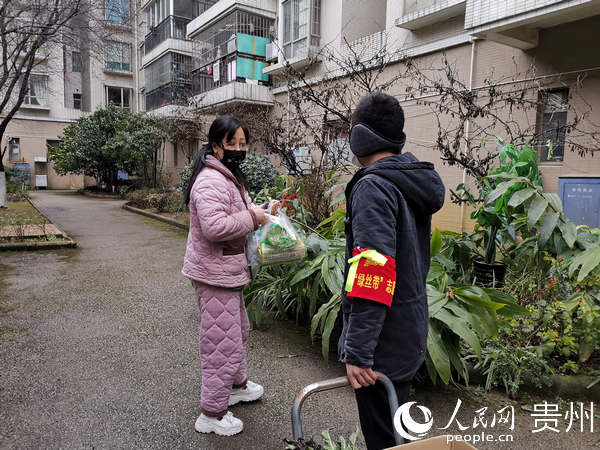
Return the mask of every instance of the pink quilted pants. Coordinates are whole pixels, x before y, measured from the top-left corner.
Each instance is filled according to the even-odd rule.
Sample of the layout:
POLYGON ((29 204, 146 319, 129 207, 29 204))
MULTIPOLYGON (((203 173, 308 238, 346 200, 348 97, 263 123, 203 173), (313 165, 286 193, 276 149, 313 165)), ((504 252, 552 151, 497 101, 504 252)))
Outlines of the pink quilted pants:
POLYGON ((246 374, 245 347, 249 333, 249 324, 248 317, 244 304, 242 292, 195 282, 195 287, 201 314, 200 339, 199 337, 202 371, 201 410, 207 416, 218 417, 223 415, 227 412, 229 398, 232 388, 245 385, 247 378, 246 374))

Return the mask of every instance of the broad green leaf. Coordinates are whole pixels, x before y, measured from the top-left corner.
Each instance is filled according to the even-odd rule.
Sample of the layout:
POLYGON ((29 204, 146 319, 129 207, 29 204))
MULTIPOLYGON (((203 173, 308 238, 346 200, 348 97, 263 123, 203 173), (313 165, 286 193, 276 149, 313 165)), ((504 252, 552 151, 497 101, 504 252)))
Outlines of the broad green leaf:
POLYGON ((453 332, 465 340, 474 351, 477 357, 481 358, 481 347, 479 339, 469 326, 466 320, 451 313, 445 309, 442 309, 432 317, 441 321, 453 332))
POLYGON ((322 277, 329 291, 333 294, 340 294, 343 286, 342 280, 338 278, 337 272, 330 268, 330 264, 335 264, 335 258, 329 258, 324 260, 322 265, 321 270, 322 277))
POLYGON ((561 230, 563 238, 569 247, 569 248, 573 248, 577 235, 577 231, 576 226, 574 223, 567 219, 566 222, 562 220, 559 223, 559 229, 561 230))
POLYGON ((445 384, 448 384, 451 378, 451 372, 449 358, 443 343, 440 332, 434 321, 430 322, 428 337, 427 339, 428 345, 427 351, 435 368, 438 375, 445 384))
POLYGON ((499 290, 490 288, 483 288, 486 293, 492 301, 504 304, 497 312, 501 315, 506 317, 510 317, 530 314, 529 310, 520 306, 514 298, 503 292, 499 290))
POLYGON ((536 191, 535 189, 531 188, 527 188, 515 192, 511 197, 508 203, 508 205, 512 207, 516 207, 522 204, 526 200, 532 196, 536 191))
POLYGON ((487 308, 491 310, 499 310, 504 304, 491 301, 485 292, 481 288, 474 286, 470 286, 466 287, 456 288, 454 291, 455 297, 457 296, 463 301, 481 306, 487 308))
POLYGON ((339 295, 339 294, 331 297, 329 301, 321 306, 315 315, 311 320, 311 338, 313 338, 320 323, 323 318, 333 306, 339 295))
POLYGON ((428 308, 430 318, 445 305, 448 301, 445 294, 437 290, 433 285, 427 284, 428 308))
POLYGON ((438 228, 436 228, 432 235, 430 245, 430 249, 431 257, 433 257, 437 255, 440 251, 442 246, 442 236, 438 228))
POLYGON ((319 294, 319 286, 321 278, 320 273, 317 273, 315 277, 312 281, 312 283, 309 295, 309 317, 313 317, 315 313, 317 303, 319 294))
POLYGON ((459 376, 465 380, 465 384, 468 385, 469 376, 467 367, 464 360, 460 355, 460 350, 451 347, 447 341, 445 341, 446 350, 450 361, 451 365, 459 375, 459 376))
POLYGON ((438 375, 434 364, 433 363, 429 354, 429 352, 426 353, 425 363, 427 371, 434 386, 436 385, 438 375))
POLYGON ((559 213, 547 211, 540 223, 540 231, 539 229, 540 243, 541 245, 545 245, 556 226, 559 218, 559 213))
POLYGON ((506 193, 507 190, 516 184, 519 180, 514 179, 507 181, 505 181, 499 184, 495 190, 490 193, 487 199, 486 204, 492 204, 499 198, 506 193))
POLYGON ((560 198, 557 194, 553 193, 543 193, 544 197, 548 200, 550 204, 557 212, 562 213, 563 211, 562 204, 560 198))
POLYGON ((322 334, 322 352, 325 362, 329 361, 328 360, 330 337, 332 331, 339 313, 341 305, 341 302, 337 302, 339 303, 331 309, 328 314, 326 319, 322 334))
POLYGON ((444 275, 446 271, 443 266, 439 263, 435 261, 431 261, 430 267, 427 278, 427 281, 433 281, 439 278, 444 275))
POLYGON ((483 337, 488 336, 484 328, 481 323, 482 319, 465 308, 458 302, 448 301, 444 307, 451 311, 456 315, 463 318, 470 324, 472 328, 478 335, 483 337))
POLYGON ((487 338, 488 337, 495 337, 498 333, 498 322, 496 312, 484 307, 475 304, 471 304, 467 306, 467 307, 470 312, 479 319, 479 323, 481 326, 487 338))
POLYGON ((529 207, 527 212, 528 218, 528 225, 531 227, 535 226, 535 225, 546 209, 548 205, 548 200, 542 196, 538 194, 533 200, 529 207))
POLYGON ((600 263, 600 245, 586 250, 577 255, 572 261, 569 268, 569 274, 572 275, 579 267, 579 273, 577 278, 578 282, 579 282, 586 278, 589 273, 597 267, 600 263))
POLYGON ((312 267, 308 266, 310 267, 305 267, 295 274, 295 275, 290 282, 290 286, 293 286, 299 282, 309 277, 315 272, 319 270, 319 267, 312 267))

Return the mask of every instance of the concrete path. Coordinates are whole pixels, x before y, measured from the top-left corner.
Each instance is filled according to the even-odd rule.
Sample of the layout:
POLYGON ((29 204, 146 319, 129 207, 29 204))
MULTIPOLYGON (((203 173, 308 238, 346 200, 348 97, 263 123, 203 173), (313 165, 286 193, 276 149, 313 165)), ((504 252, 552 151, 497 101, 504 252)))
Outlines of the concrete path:
MULTIPOLYGON (((122 202, 85 197, 69 192, 35 192, 33 202, 79 244, 79 248, 56 251, 0 254, 0 448, 30 448, 273 449, 284 449, 283 439, 291 437, 290 410, 295 394, 310 382, 344 375, 340 363, 323 364, 317 346, 311 346, 307 334, 290 323, 268 321, 264 330, 251 332, 248 348, 249 377, 265 386, 265 398, 253 404, 237 405, 231 410, 245 422, 244 433, 230 438, 195 433, 193 425, 199 411, 201 371, 197 345, 199 314, 191 285, 180 274, 187 233, 121 209, 122 202), (293 358, 277 358, 286 354, 299 355, 293 358)), ((307 401, 304 411, 306 435, 315 435, 331 426, 333 436, 351 434, 358 422, 353 393, 348 389, 319 394, 307 401)), ((432 409, 436 427, 443 427, 450 418, 458 397, 462 398, 461 423, 472 424, 476 409, 484 405, 496 410, 504 405, 504 396, 477 397, 470 390, 445 389, 418 390, 414 400, 432 409)), ((598 434, 549 432, 532 435, 533 419, 517 408, 517 425, 513 444, 489 443, 477 448, 589 448, 598 442, 598 434)), ((489 431, 499 434, 511 431, 498 427, 489 431)), ((432 430, 429 436, 443 434, 448 430, 432 430)))

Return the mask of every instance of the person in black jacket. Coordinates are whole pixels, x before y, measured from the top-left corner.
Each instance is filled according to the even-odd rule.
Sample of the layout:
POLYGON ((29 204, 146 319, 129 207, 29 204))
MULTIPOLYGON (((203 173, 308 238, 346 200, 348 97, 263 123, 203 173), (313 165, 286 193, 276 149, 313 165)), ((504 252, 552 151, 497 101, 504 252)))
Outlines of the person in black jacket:
POLYGON ((357 165, 361 167, 346 186, 346 255, 348 261, 345 271, 346 284, 342 294, 343 328, 338 345, 339 360, 345 364, 348 377, 356 395, 362 431, 369 450, 379 450, 395 445, 392 420, 384 387, 375 381, 375 370, 387 375, 394 382, 400 406, 408 400, 411 380, 424 360, 427 346, 428 314, 426 279, 430 262, 431 215, 443 207, 445 188, 432 163, 419 161, 412 153, 401 153, 405 143, 403 110, 395 98, 383 93, 371 93, 361 99, 352 117, 350 144, 357 165))

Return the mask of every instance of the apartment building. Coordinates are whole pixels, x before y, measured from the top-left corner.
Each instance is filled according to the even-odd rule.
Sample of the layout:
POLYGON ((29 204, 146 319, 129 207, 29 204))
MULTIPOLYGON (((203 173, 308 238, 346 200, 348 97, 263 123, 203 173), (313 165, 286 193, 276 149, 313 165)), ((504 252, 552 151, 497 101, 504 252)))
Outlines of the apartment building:
POLYGON ((106 0, 97 20, 105 29, 102 35, 106 37, 102 42, 92 42, 92 36, 81 35, 80 46, 49 46, 39 53, 39 60, 30 78, 28 93, 19 111, 9 124, 1 145, 9 148, 4 161, 7 167, 19 167, 30 172, 30 187, 35 188, 62 189, 78 189, 96 183, 92 178, 72 174, 60 177, 53 169, 52 162, 48 161, 48 146, 56 145, 66 126, 83 116, 111 103, 136 112, 139 108, 135 93, 138 92, 137 35, 134 25, 136 13, 136 2, 132 0, 106 0))
MULTIPOLYGON (((600 36, 600 0, 516 0, 501 2, 493 0, 377 0, 366 2, 355 0, 278 0, 277 58, 265 70, 275 81, 272 91, 276 98, 285 103, 286 86, 277 86, 277 75, 282 72, 284 62, 302 66, 326 44, 343 52, 345 47, 378 49, 384 47, 390 52, 399 49, 401 55, 411 57, 415 63, 425 66, 438 64, 443 53, 455 68, 463 85, 475 90, 487 85, 489 79, 518 86, 528 69, 535 66, 535 78, 539 80, 539 89, 526 94, 540 101, 536 110, 513 113, 515 120, 535 127, 536 133, 544 138, 532 143, 538 152, 545 190, 570 199, 565 205, 566 212, 579 223, 600 226, 600 160, 590 154, 584 157, 568 149, 565 143, 565 126, 572 118, 573 111, 589 111, 585 122, 596 131, 595 138, 582 137, 581 145, 597 151, 600 117, 600 55, 595 48, 600 36), (547 140, 553 140, 553 150, 549 153, 547 140), (582 211, 594 211, 583 218, 582 211)), ((444 165, 438 152, 433 150, 438 128, 430 108, 413 100, 405 100, 403 85, 389 91, 401 100, 406 114, 405 130, 408 137, 405 149, 422 159, 434 162, 448 188, 454 189, 461 182, 473 183, 460 168, 444 165)), ((448 199, 443 210, 434 217, 434 225, 443 229, 462 230, 472 226, 467 209, 452 204, 448 199)), ((313 66, 309 73, 316 84, 324 77, 335 76, 324 61, 313 66)), ((404 69, 401 60, 385 69, 390 76, 404 69)), ((497 136, 504 138, 501 129, 497 136)))

